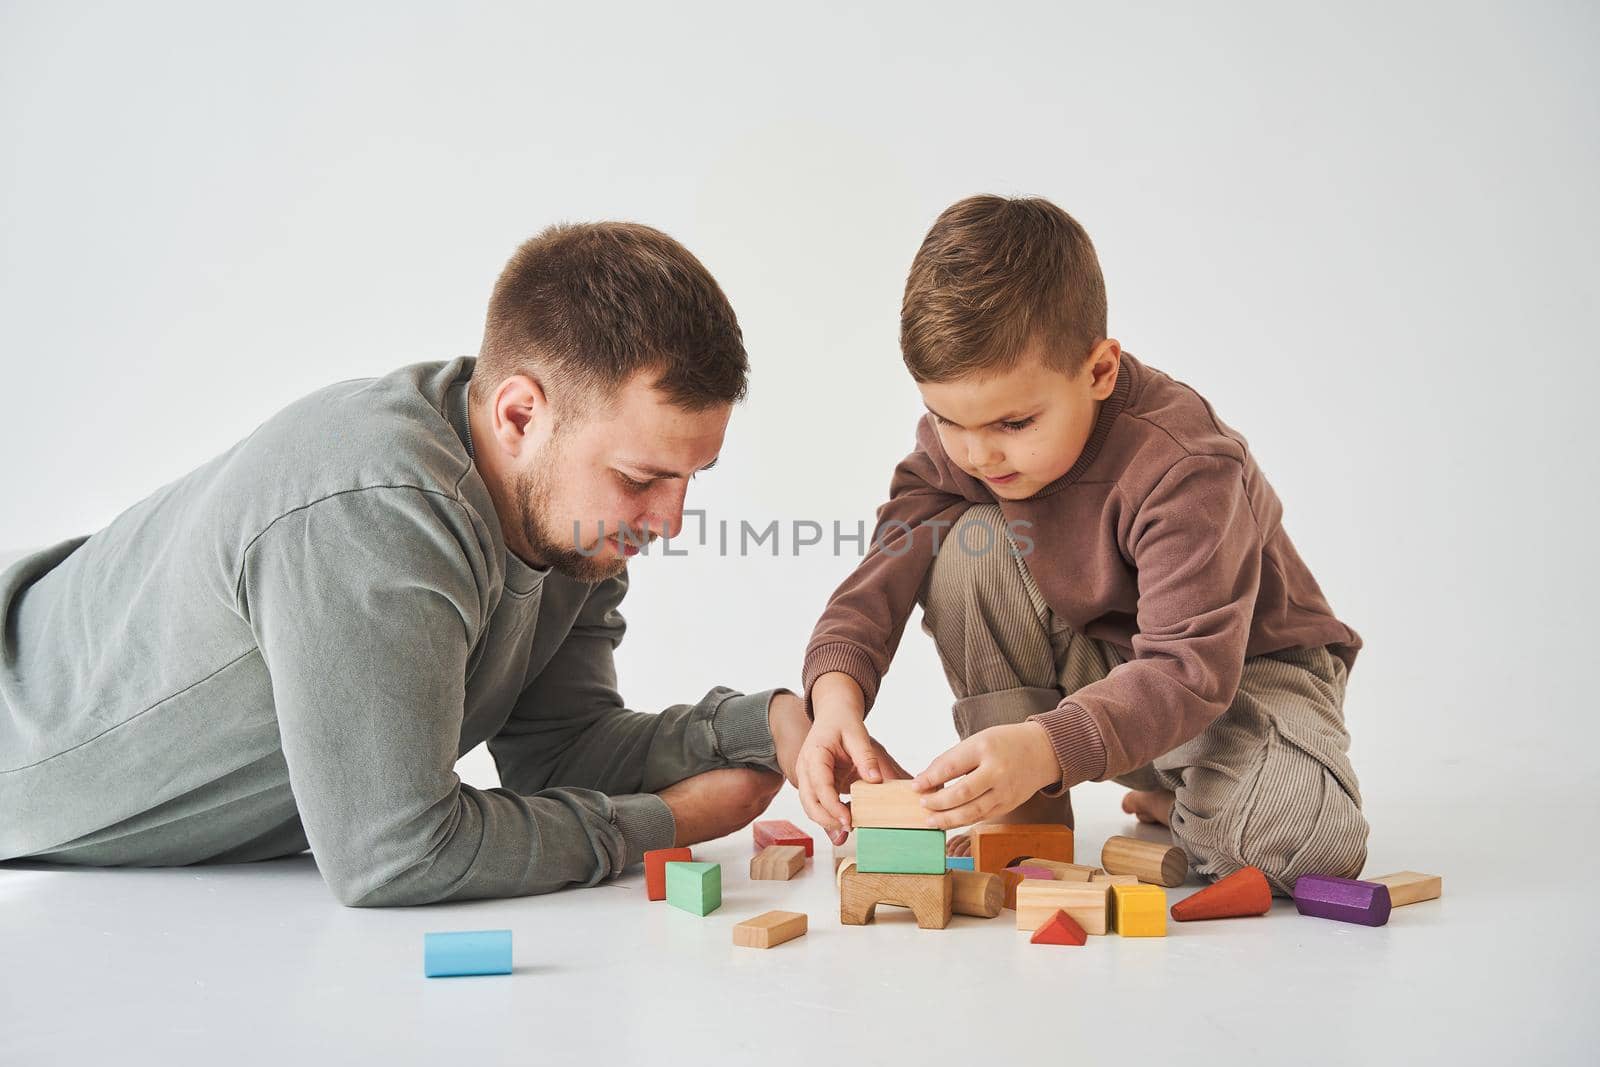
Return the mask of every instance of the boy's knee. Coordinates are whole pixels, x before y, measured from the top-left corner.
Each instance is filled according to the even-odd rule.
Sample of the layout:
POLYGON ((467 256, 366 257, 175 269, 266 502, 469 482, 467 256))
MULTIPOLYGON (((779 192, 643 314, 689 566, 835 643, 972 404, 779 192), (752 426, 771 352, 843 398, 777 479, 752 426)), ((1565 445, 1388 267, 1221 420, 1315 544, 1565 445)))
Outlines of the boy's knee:
POLYGON ((943 534, 919 598, 924 609, 924 625, 936 638, 950 625, 958 627, 969 621, 975 606, 1023 596, 1018 569, 1005 533, 1005 520, 999 508, 993 505, 972 505, 943 534))
POLYGON ((1248 865, 1260 869, 1278 895, 1292 896, 1295 881, 1303 874, 1323 874, 1337 877, 1358 878, 1365 864, 1369 827, 1358 801, 1346 792, 1332 773, 1322 768, 1321 787, 1266 790, 1267 801, 1258 794, 1255 803, 1239 809, 1221 826, 1213 827, 1220 841, 1186 843, 1199 871, 1218 879, 1248 865))

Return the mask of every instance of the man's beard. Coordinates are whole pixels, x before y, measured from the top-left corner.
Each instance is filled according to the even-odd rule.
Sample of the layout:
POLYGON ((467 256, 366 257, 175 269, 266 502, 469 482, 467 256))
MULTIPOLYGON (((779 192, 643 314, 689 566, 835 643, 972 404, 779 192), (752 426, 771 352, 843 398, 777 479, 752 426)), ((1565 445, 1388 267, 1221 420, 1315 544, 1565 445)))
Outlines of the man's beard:
POLYGON ((626 568, 626 558, 615 556, 603 559, 599 554, 606 549, 603 541, 587 555, 578 549, 579 528, 574 524, 564 531, 546 529, 543 517, 551 513, 554 494, 553 471, 556 467, 556 446, 552 441, 546 448, 547 456, 533 470, 518 474, 515 487, 516 506, 520 508, 521 526, 525 543, 541 566, 547 566, 568 577, 581 582, 595 583, 620 575, 626 568))

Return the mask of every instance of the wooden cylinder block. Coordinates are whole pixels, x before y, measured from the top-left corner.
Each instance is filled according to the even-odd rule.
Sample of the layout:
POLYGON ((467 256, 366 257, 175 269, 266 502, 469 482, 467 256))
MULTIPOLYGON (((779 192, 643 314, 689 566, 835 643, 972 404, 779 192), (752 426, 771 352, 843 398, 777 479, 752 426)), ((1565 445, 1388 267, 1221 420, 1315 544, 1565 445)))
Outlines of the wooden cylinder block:
POLYGON ((1101 865, 1108 874, 1133 875, 1141 881, 1168 887, 1181 886, 1185 880, 1188 868, 1187 859, 1183 851, 1176 847, 1123 836, 1113 836, 1107 840, 1102 850, 1101 865))

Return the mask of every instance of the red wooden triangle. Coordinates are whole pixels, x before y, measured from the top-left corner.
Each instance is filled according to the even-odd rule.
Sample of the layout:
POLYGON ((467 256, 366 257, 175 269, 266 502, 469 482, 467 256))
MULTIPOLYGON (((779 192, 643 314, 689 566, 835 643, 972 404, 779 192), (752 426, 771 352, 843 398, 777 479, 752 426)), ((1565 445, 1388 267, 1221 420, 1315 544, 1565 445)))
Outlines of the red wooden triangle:
POLYGON ((1082 927, 1069 915, 1063 910, 1057 909, 1052 916, 1039 926, 1030 939, 1032 944, 1085 945, 1087 936, 1082 927))

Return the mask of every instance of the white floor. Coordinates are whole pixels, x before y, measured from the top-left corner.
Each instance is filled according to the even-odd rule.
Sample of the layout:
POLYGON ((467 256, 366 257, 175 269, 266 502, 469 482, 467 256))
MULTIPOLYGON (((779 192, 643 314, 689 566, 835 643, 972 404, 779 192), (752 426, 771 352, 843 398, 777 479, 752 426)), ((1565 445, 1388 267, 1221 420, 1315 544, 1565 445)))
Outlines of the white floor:
MULTIPOLYGON (((1396 910, 1387 928, 1373 929, 1300 917, 1286 901, 1263 919, 1170 925, 1167 939, 1092 938, 1085 948, 1031 946, 1006 911, 995 921, 958 917, 946 931, 919 931, 902 909, 882 908, 875 928, 840 927, 825 839, 816 860, 792 883, 748 881, 748 833, 697 848, 698 856, 724 863, 724 906, 704 919, 644 899, 641 873, 611 885, 535 898, 387 911, 347 910, 335 904, 308 858, 236 867, 106 871, 0 867, 0 1063, 240 1063, 547 1064, 582 1060, 775 1064, 850 1061, 1175 1063, 1239 1062, 1240 1055, 1299 1064, 1389 1062, 1594 1063, 1596 1038, 1594 958, 1600 924, 1584 892, 1600 872, 1580 828, 1593 824, 1594 809, 1454 811, 1410 803, 1380 805, 1369 874, 1420 866, 1445 876, 1445 898, 1396 910), (420 957, 424 931, 506 927, 514 930, 516 973, 506 977, 425 980, 420 957), (766 952, 732 947, 730 925, 772 907, 808 912, 812 929, 805 938, 766 952)), ((1130 830, 1112 786, 1079 790, 1079 859, 1096 857, 1105 836, 1130 830)), ((769 814, 801 819, 788 790, 769 814)))

